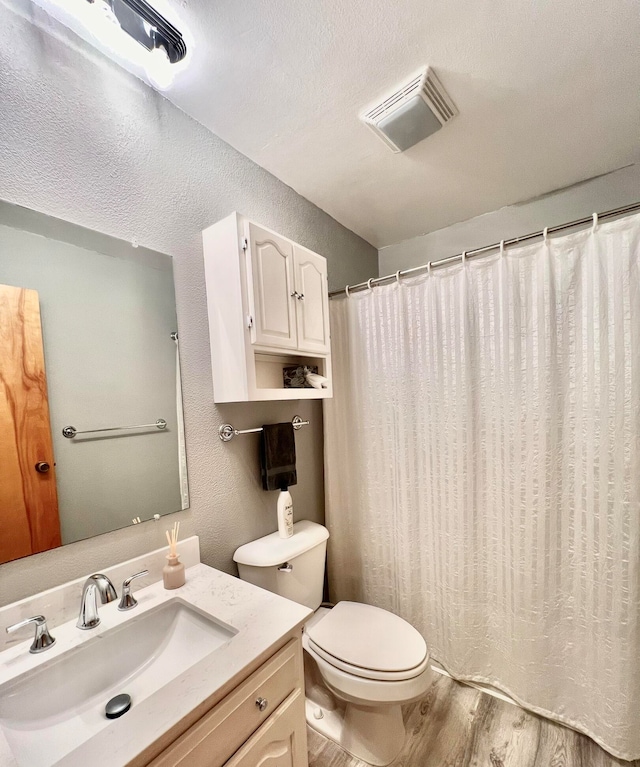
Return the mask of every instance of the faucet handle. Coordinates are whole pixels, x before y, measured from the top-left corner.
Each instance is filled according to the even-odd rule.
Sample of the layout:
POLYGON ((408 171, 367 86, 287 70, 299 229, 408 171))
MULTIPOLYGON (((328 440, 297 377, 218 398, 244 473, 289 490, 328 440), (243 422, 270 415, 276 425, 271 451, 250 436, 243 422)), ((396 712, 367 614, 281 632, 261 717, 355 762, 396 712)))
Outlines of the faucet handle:
POLYGON ((125 579, 122 585, 122 593, 119 605, 117 610, 124 611, 134 608, 138 603, 131 593, 131 582, 135 579, 147 575, 149 571, 147 570, 143 570, 125 579))
POLYGON ((30 653, 34 654, 42 652, 48 649, 54 645, 56 641, 54 637, 49 633, 46 620, 43 615, 38 615, 27 619, 12 625, 6 628, 6 633, 12 633, 22 628, 31 624, 35 624, 35 636, 29 651, 30 653))

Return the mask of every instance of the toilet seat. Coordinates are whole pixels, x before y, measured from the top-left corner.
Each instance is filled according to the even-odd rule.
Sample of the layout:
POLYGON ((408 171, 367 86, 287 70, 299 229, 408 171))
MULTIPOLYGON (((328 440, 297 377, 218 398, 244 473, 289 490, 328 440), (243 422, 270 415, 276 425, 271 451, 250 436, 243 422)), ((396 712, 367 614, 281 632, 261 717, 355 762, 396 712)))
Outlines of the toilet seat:
POLYGON ((429 664, 429 656, 426 643, 418 631, 400 617, 380 608, 354 602, 345 601, 339 603, 318 620, 310 622, 305 631, 309 649, 335 668, 358 677, 379 681, 399 681, 412 679, 420 675, 429 664))
POLYGON ((344 701, 361 706, 384 706, 409 703, 422 697, 432 683, 434 673, 428 661, 422 671, 413 677, 401 680, 367 678, 352 672, 358 668, 348 671, 340 669, 332 662, 325 661, 310 644, 309 637, 304 632, 302 642, 305 650, 318 666, 324 683, 335 696, 344 701))
POLYGON ((410 680, 418 676, 429 666, 430 660, 428 654, 420 665, 402 672, 383 672, 348 664, 336 658, 320 648, 307 636, 307 649, 311 650, 318 656, 335 668, 358 677, 375 681, 389 681, 387 682, 410 680))

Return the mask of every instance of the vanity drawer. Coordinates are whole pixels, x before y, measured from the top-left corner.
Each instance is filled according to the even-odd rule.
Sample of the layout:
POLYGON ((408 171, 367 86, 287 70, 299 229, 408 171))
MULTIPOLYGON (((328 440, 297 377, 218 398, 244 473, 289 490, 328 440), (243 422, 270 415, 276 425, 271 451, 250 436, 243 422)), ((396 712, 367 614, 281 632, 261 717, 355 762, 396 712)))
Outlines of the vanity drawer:
POLYGON ((225 765, 225 767, 252 767, 269 764, 275 767, 308 767, 308 760, 304 693, 300 689, 293 693, 225 765))
POLYGON ((297 687, 301 689, 303 677, 301 648, 300 639, 293 639, 238 687, 188 730, 151 763, 148 767, 221 767, 274 712, 297 687))

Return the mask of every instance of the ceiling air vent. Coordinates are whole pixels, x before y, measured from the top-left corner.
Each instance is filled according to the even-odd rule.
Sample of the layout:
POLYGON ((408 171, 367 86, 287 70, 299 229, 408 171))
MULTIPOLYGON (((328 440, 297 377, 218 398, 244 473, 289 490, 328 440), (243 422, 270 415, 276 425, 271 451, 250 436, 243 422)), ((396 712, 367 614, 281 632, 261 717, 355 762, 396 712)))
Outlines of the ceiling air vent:
POLYGON ((427 67, 418 74, 379 103, 361 115, 361 120, 366 124, 395 152, 402 152, 438 130, 459 113, 432 69, 427 67))

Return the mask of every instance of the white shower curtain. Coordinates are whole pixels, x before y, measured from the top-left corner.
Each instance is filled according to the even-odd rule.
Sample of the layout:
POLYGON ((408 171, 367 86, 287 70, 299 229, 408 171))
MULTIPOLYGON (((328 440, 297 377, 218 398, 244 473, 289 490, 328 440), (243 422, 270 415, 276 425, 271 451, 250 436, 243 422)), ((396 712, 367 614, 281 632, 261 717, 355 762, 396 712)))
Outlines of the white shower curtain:
POLYGON ((640 757, 640 218, 638 214, 573 234, 483 257, 331 301, 334 399, 325 401, 325 445, 330 588, 333 600, 356 599, 386 608, 408 619, 425 635, 433 656, 457 678, 487 683, 504 690, 528 708, 582 730, 620 759, 640 757))

